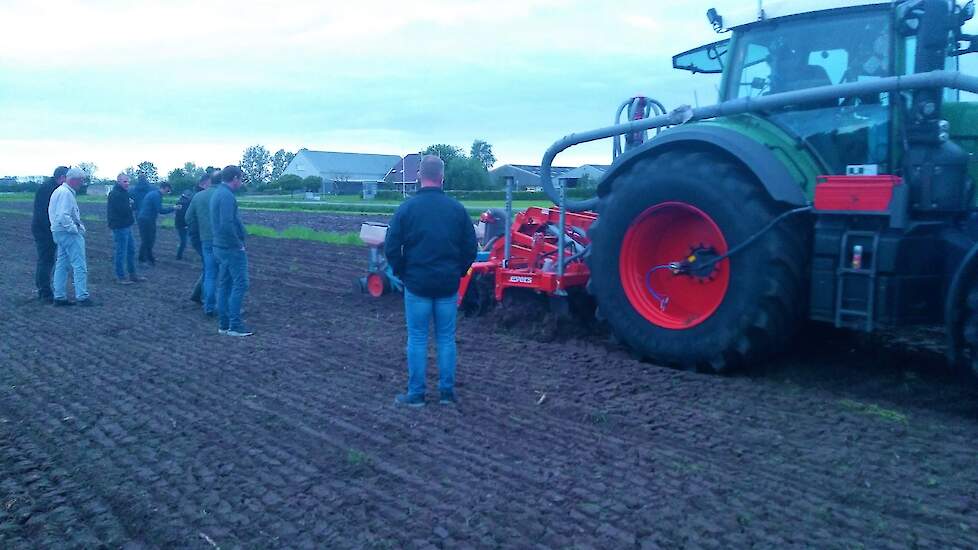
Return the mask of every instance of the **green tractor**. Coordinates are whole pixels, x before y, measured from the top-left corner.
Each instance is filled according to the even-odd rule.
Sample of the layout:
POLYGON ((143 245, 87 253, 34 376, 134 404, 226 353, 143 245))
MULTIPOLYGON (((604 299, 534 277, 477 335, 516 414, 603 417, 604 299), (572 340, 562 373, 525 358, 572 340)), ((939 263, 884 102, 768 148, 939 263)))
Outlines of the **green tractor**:
POLYGON ((730 37, 674 56, 673 67, 698 73, 722 73, 719 105, 660 114, 658 108, 624 124, 567 136, 548 149, 540 172, 550 198, 570 211, 595 210, 599 215, 588 234, 589 290, 617 337, 640 355, 661 364, 720 373, 762 360, 788 346, 806 318, 865 331, 916 324, 947 325, 950 358, 964 373, 978 369, 978 225, 974 182, 978 173, 978 104, 959 101, 960 91, 978 92, 978 78, 958 73, 958 56, 978 51, 978 38, 962 33, 962 25, 974 16, 974 3, 961 5, 949 0, 909 0, 863 3, 823 0, 761 6, 755 18, 731 24, 713 9, 707 14, 716 31, 730 37), (596 198, 567 202, 551 182, 550 167, 556 154, 575 144, 625 135, 626 145, 600 183, 596 198))

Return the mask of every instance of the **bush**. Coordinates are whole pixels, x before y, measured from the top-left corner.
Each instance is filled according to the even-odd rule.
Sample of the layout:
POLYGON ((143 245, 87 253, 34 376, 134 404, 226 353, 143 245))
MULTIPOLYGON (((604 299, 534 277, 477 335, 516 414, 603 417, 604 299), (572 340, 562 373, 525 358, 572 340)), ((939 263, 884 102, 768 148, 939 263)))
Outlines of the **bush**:
POLYGON ((308 189, 303 179, 300 176, 289 174, 281 177, 274 182, 273 186, 278 188, 284 192, 288 192, 290 195, 297 191, 308 189))
POLYGON ((41 184, 32 182, 30 183, 19 183, 11 185, 6 185, 0 186, 0 193, 17 193, 28 192, 32 193, 37 191, 41 184))

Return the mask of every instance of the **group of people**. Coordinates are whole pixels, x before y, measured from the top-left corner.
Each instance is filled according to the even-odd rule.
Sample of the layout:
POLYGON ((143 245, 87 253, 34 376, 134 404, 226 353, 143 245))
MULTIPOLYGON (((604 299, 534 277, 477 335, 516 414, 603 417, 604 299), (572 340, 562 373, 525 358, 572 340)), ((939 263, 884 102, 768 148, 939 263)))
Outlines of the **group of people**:
MULTIPOLYGON (((455 404, 456 343, 455 334, 459 282, 476 258, 477 243, 473 225, 463 205, 443 192, 444 164, 438 156, 426 155, 421 161, 419 170, 420 190, 397 209, 388 228, 384 251, 395 275, 404 283, 404 303, 407 332, 408 391, 395 397, 395 404, 418 407, 426 405, 426 367, 429 328, 433 322, 438 355, 440 404, 455 404)), ((135 272, 133 226, 138 225, 141 240, 139 261, 155 265, 153 254, 157 215, 176 210, 179 239, 178 257, 182 255, 188 237, 202 260, 202 269, 191 298, 201 304, 205 315, 219 318, 219 333, 234 336, 251 336, 241 319, 241 304, 249 284, 244 225, 240 221, 235 193, 242 185, 242 171, 234 165, 203 174, 194 192, 182 195, 175 208, 163 207, 162 195, 170 192, 169 183, 156 188, 142 180, 130 190, 128 176, 120 173, 107 201, 107 219, 115 244, 115 274, 120 285, 145 280, 135 272)), ((36 285, 40 299, 67 306, 66 283, 69 269, 74 275, 77 305, 90 305, 85 256, 84 228, 74 196, 85 176, 81 169, 58 167, 51 181, 42 186, 36 194, 33 228, 38 254, 36 285), (53 290, 51 280, 52 265, 54 272, 53 290)))
MULTIPOLYGON (((106 221, 113 235, 115 276, 118 283, 124 285, 146 281, 136 270, 137 256, 132 226, 138 227, 140 240, 138 263, 155 266, 154 248, 159 215, 176 212, 176 226, 180 241, 176 258, 182 258, 188 237, 201 259, 202 269, 190 299, 202 305, 205 315, 218 318, 219 333, 239 337, 252 335, 241 319, 241 305, 248 286, 244 227, 240 220, 234 192, 242 186, 242 170, 233 164, 221 170, 209 170, 202 175, 195 189, 182 195, 175 207, 164 206, 162 197, 173 190, 167 181, 155 187, 141 174, 136 185, 130 187, 130 176, 121 172, 108 196, 106 221)), ((85 240, 86 229, 81 218, 76 196, 86 176, 80 169, 61 166, 56 169, 52 178, 41 186, 35 194, 32 230, 38 255, 35 279, 38 299, 56 306, 90 306, 94 304, 88 291, 85 240), (70 272, 74 280, 75 302, 67 298, 67 281, 70 272)))

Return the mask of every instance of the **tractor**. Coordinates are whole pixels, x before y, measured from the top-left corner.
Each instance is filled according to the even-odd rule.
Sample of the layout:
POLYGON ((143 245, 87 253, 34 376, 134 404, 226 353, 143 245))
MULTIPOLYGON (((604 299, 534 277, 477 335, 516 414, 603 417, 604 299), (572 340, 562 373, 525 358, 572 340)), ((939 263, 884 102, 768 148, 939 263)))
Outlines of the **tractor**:
MULTIPOLYGON (((562 213, 595 213, 581 257, 590 273, 585 286, 618 339, 639 355, 660 364, 719 373, 761 361, 789 346, 807 318, 865 332, 917 324, 946 326, 950 361, 962 372, 978 374, 978 213, 974 181, 978 175, 978 104, 960 101, 960 92, 978 92, 978 78, 958 72, 959 56, 978 51, 978 36, 965 35, 961 27, 974 16, 974 2, 962 5, 949 0, 904 0, 885 2, 818 1, 765 4, 740 21, 709 10, 707 18, 723 39, 673 56, 674 69, 721 75, 718 105, 665 111, 652 101, 629 110, 629 121, 567 136, 553 144, 543 157, 540 181, 562 213), (552 180, 551 167, 557 154, 576 144, 609 138, 626 141, 591 199, 567 201, 552 180)), ((558 276, 567 270, 569 253, 552 256, 558 276)), ((555 236, 566 234, 562 218, 555 236)))

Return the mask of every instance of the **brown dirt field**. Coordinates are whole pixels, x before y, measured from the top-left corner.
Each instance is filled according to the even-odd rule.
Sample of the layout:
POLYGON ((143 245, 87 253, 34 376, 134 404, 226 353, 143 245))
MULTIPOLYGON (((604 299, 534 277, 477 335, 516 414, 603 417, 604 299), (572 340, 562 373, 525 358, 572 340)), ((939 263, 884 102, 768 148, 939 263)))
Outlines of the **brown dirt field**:
POLYGON ((0 214, 0 547, 361 548, 502 547, 689 548, 978 548, 978 396, 973 388, 941 374, 941 358, 932 352, 855 338, 830 330, 815 330, 787 356, 738 376, 718 377, 670 370, 632 360, 602 336, 541 342, 499 316, 459 319, 458 408, 397 409, 391 400, 405 385, 403 316, 397 295, 375 300, 353 293, 351 281, 366 267, 366 250, 294 241, 250 239, 251 287, 245 306, 254 338, 224 338, 186 297, 197 273, 197 261, 173 261, 174 232, 161 229, 155 270, 147 283, 125 287, 113 284, 110 236, 101 223, 89 222, 90 292, 101 305, 92 309, 46 307, 31 299, 34 254, 26 215, 0 214))

